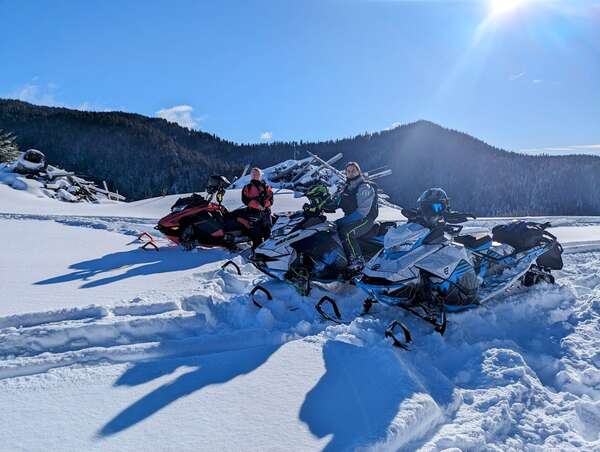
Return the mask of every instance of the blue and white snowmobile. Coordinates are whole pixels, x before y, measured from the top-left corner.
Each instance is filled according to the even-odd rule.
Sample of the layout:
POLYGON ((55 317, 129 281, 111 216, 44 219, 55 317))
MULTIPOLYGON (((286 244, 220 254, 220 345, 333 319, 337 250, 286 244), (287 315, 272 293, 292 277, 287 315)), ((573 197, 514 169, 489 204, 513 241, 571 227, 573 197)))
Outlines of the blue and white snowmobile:
MULTIPOLYGON (((384 247, 367 263, 357 284, 370 295, 364 305, 367 312, 375 302, 390 306, 399 307, 432 324, 437 332, 443 334, 446 328, 446 312, 459 311, 480 305, 511 288, 519 285, 530 286, 540 282, 555 283, 550 271, 562 268, 562 248, 555 236, 545 230, 551 225, 522 221, 518 221, 494 227, 491 233, 483 228, 464 228, 459 224, 475 217, 449 211, 447 194, 441 189, 429 189, 418 199, 418 209, 402 211, 409 221, 388 231, 384 239, 384 247)), ((410 341, 410 334, 402 322, 394 321, 386 331, 386 336, 391 337, 395 345, 406 348, 405 344, 410 341), (401 342, 394 334, 394 329, 399 326, 403 329, 405 338, 401 342)))

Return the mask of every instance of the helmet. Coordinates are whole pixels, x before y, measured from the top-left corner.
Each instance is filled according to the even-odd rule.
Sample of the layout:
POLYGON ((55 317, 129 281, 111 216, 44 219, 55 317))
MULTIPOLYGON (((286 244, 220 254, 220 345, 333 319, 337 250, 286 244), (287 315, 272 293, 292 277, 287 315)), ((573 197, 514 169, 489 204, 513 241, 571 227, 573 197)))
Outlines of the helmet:
POLYGON ((319 201, 329 196, 329 192, 326 186, 321 184, 318 184, 313 186, 307 191, 305 195, 309 200, 313 200, 314 199, 318 201, 319 201))
POLYGON ((311 187, 304 195, 309 199, 309 203, 305 204, 303 207, 306 212, 319 213, 329 198, 330 195, 327 186, 320 184, 318 184, 311 187))
POLYGON ((449 210, 449 200, 445 191, 440 188, 431 188, 427 190, 418 198, 417 203, 418 208, 422 216, 428 224, 436 224, 443 218, 443 214, 449 210))

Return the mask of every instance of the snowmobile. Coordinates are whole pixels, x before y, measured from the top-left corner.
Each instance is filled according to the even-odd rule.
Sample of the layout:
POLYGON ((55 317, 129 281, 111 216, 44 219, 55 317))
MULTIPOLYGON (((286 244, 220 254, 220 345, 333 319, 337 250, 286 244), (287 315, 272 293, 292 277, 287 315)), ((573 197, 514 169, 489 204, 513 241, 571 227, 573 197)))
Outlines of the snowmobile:
MULTIPOLYGON (((226 177, 211 175, 205 196, 195 193, 190 196, 179 198, 171 208, 171 213, 160 219, 155 229, 159 231, 174 243, 190 250, 198 246, 221 246, 233 249, 239 244, 250 241, 249 232, 251 226, 249 222, 237 214, 241 209, 230 211, 222 203, 226 189, 230 184, 226 177), (217 202, 212 202, 214 197, 217 202)), ((150 239, 143 247, 151 246, 158 250, 158 248, 150 239)))
MULTIPOLYGON (((280 215, 273 227, 271 237, 257 248, 249 260, 258 269, 269 276, 290 283, 303 297, 311 293, 311 283, 352 282, 353 275, 347 273, 348 262, 335 223, 328 221, 324 213, 324 207, 331 196, 326 185, 316 185, 305 194, 310 201, 303 206, 303 210, 287 215, 280 215)), ((368 233, 359 239, 364 256, 369 258, 377 253, 383 246, 383 238, 388 230, 396 226, 395 222, 376 223, 368 233)), ((258 291, 263 291, 270 300, 270 294, 261 286, 256 286, 251 293, 252 297, 258 291)), ((261 306, 253 298, 255 305, 261 306)))
MULTIPOLYGON (((367 312, 374 302, 401 308, 432 324, 436 331, 443 334, 447 326, 446 312, 455 312, 479 306, 496 296, 518 285, 531 286, 541 282, 553 284, 555 280, 550 271, 562 269, 562 248, 556 237, 546 230, 551 224, 519 221, 497 226, 492 230, 492 234, 482 228, 465 228, 458 224, 467 221, 471 216, 449 212, 445 221, 437 227, 430 228, 417 221, 411 221, 411 211, 404 211, 410 222, 389 231, 384 240, 384 248, 368 262, 357 285, 370 294, 364 306, 367 312)), ((404 348, 411 338, 406 327, 396 320, 386 329, 386 336, 392 338, 394 345, 404 348), (399 326, 404 332, 405 338, 402 342, 394 335, 394 329, 399 326)))

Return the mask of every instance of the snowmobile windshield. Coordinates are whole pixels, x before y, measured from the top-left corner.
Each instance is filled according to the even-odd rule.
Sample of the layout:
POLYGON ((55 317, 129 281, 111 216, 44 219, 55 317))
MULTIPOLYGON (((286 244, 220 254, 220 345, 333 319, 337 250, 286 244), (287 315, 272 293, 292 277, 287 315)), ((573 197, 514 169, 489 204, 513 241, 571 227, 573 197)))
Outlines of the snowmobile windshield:
POLYGON ((408 223, 388 230, 384 237, 384 247, 386 251, 395 252, 407 252, 415 247, 420 245, 429 234, 430 230, 419 224, 415 223, 408 223))

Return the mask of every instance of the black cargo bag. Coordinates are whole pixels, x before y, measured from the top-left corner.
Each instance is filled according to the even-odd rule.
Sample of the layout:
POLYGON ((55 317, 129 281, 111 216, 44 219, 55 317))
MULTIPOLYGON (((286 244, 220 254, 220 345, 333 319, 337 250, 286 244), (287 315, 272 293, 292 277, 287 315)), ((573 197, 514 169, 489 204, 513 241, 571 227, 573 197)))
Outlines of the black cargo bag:
POLYGON ((520 252, 530 249, 543 243, 554 242, 551 248, 537 259, 536 263, 541 267, 553 270, 559 270, 563 268, 562 254, 563 248, 554 236, 545 229, 551 227, 550 223, 539 223, 517 220, 505 225, 498 225, 492 229, 493 240, 498 242, 507 244, 515 248, 515 252, 520 252))
POLYGON ((548 269, 553 270, 561 270, 563 267, 562 253, 563 249, 559 242, 555 242, 552 248, 551 248, 545 253, 539 257, 536 262, 538 266, 548 269))
POLYGON ((493 240, 502 243, 512 246, 518 252, 530 249, 540 244, 544 235, 545 229, 550 223, 543 224, 518 220, 507 224, 495 226, 492 230, 493 240))

